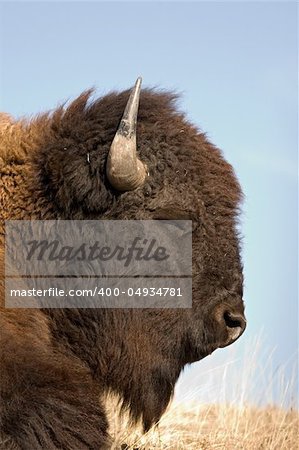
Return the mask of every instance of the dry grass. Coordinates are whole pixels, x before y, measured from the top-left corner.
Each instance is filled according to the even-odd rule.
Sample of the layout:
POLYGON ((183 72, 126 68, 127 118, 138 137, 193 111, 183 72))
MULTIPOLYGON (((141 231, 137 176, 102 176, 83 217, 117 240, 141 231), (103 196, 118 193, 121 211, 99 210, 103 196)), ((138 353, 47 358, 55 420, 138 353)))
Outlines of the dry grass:
POLYGON ((248 450, 269 449, 289 450, 298 449, 299 416, 297 411, 291 409, 287 411, 276 407, 256 408, 249 406, 239 408, 227 405, 213 405, 183 404, 172 405, 162 418, 157 428, 144 435, 138 430, 131 428, 126 417, 119 419, 116 404, 110 398, 110 420, 112 424, 111 431, 114 441, 113 449, 120 449, 122 445, 126 443, 129 449, 167 449, 171 450, 186 449, 199 450, 222 449, 229 450, 244 449, 248 450))
POLYGON ((182 398, 179 403, 174 401, 161 419, 157 427, 146 434, 142 434, 140 429, 131 427, 127 416, 120 417, 118 413, 117 401, 111 397, 107 398, 107 407, 109 414, 110 432, 114 440, 113 450, 119 450, 123 447, 129 450, 137 449, 142 450, 160 449, 179 450, 208 450, 212 449, 231 450, 294 450, 299 448, 299 413, 297 407, 290 407, 297 404, 297 354, 289 360, 290 366, 280 365, 278 369, 273 363, 274 350, 270 351, 264 343, 262 337, 258 336, 244 348, 244 354, 237 359, 233 349, 225 355, 224 364, 216 365, 216 358, 211 359, 211 368, 208 361, 200 365, 200 377, 184 378, 189 394, 181 396, 176 392, 175 398, 182 398), (210 380, 209 384, 204 384, 204 380, 210 380))

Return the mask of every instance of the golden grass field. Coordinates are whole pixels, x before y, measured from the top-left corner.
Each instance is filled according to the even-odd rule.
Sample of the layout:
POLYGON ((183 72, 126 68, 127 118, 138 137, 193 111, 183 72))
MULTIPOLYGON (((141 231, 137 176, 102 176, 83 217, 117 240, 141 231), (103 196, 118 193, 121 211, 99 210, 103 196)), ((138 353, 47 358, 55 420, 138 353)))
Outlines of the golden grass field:
POLYGON ((291 409, 286 411, 276 407, 256 408, 248 406, 240 408, 224 405, 211 405, 184 404, 171 406, 162 418, 157 428, 144 435, 138 430, 130 428, 125 418, 119 419, 116 414, 111 413, 112 425, 111 433, 114 439, 113 450, 124 448, 130 450, 137 449, 205 450, 216 449, 235 450, 239 449, 254 450, 263 449, 292 450, 298 449, 299 435, 299 416, 297 411, 291 409))
POLYGON ((112 449, 141 450, 159 449, 180 450, 208 450, 212 449, 227 450, 299 450, 299 413, 297 405, 298 392, 297 381, 297 355, 289 361, 292 371, 286 371, 286 365, 276 368, 273 364, 273 353, 265 346, 261 337, 257 337, 245 347, 243 356, 238 359, 235 354, 236 347, 224 355, 223 365, 216 366, 217 358, 211 357, 209 370, 205 372, 205 363, 199 362, 200 379, 195 379, 195 385, 191 385, 191 379, 184 379, 188 394, 179 402, 175 399, 162 417, 157 427, 142 435, 141 428, 131 427, 127 415, 119 416, 116 398, 108 397, 106 402, 109 413, 110 432, 113 439, 112 449), (212 380, 211 387, 212 397, 206 397, 209 386, 202 383, 207 379, 212 380), (210 398, 209 404, 200 399, 210 398))

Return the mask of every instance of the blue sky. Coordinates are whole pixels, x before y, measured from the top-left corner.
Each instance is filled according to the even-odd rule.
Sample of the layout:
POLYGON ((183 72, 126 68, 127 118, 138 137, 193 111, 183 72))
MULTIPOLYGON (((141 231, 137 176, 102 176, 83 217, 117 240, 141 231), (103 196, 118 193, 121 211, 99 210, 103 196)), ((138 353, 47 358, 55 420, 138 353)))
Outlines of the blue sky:
MULTIPOLYGON (((243 256, 245 271, 245 299, 247 306, 248 328, 246 333, 236 345, 234 351, 241 354, 249 343, 263 332, 264 348, 275 349, 273 364, 274 371, 293 358, 298 345, 297 334, 298 309, 297 304, 298 243, 297 186, 297 3, 279 2, 109 2, 1 2, 0 6, 1 24, 1 78, 0 93, 1 109, 16 116, 31 115, 55 107, 58 103, 74 97, 90 86, 97 87, 97 96, 112 90, 130 87, 138 75, 143 75, 144 85, 175 89, 182 93, 179 107, 187 112, 188 118, 206 132, 212 141, 223 150, 225 156, 234 166, 245 194, 241 224, 243 239, 243 256)), ((183 389, 188 390, 187 377, 197 380, 204 362, 193 366, 182 379, 183 389)), ((231 349, 225 349, 209 358, 210 367, 230 357, 231 349)))

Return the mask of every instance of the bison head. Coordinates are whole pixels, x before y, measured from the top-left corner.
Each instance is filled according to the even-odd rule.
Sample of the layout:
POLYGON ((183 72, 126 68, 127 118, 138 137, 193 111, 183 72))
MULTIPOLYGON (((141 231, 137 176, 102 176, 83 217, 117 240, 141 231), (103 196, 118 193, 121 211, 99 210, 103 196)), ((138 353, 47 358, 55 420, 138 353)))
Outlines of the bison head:
POLYGON ((205 135, 187 121, 175 108, 176 94, 145 89, 140 92, 140 78, 132 92, 112 93, 96 101, 90 101, 90 91, 83 94, 66 108, 61 107, 51 115, 44 115, 22 129, 28 140, 38 131, 29 160, 22 205, 30 199, 27 216, 34 218, 53 219, 191 219, 193 226, 192 246, 193 276, 192 284, 193 304, 192 309, 96 310, 50 310, 46 312, 50 319, 53 337, 87 363, 103 388, 115 391, 122 397, 124 407, 129 407, 134 420, 142 418, 145 430, 159 420, 171 397, 175 383, 184 365, 200 360, 218 348, 232 344, 245 330, 242 268, 237 227, 238 209, 242 194, 232 167, 225 161, 220 151, 208 141, 205 135))

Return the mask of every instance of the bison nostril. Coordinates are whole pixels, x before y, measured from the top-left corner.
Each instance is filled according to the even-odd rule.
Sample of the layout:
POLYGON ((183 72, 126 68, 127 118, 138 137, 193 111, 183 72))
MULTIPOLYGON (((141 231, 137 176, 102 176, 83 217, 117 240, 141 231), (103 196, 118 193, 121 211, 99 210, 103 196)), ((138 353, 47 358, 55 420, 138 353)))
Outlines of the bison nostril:
POLYGON ((232 313, 228 311, 225 311, 224 314, 224 320, 228 328, 241 328, 242 332, 244 330, 246 326, 246 322, 244 316, 240 314, 232 313))
POLYGON ((246 327, 246 321, 244 316, 242 313, 232 312, 226 309, 225 309, 219 317, 218 315, 218 319, 222 325, 222 327, 224 323, 226 331, 225 338, 220 347, 224 347, 236 341, 243 333, 246 327))

